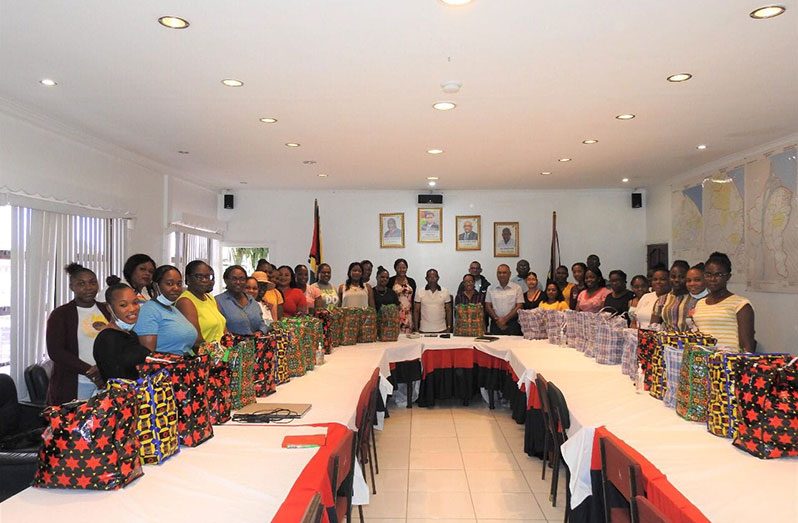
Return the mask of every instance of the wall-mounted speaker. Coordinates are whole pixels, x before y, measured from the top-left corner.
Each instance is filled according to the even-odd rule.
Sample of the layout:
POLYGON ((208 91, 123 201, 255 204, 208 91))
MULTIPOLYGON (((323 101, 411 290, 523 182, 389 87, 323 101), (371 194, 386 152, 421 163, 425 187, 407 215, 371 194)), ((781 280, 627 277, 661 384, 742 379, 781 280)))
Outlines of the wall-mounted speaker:
POLYGON ((223 208, 226 209, 234 209, 234 195, 232 194, 224 194, 223 197, 223 208))
POLYGON ((418 194, 418 204, 443 204, 443 194, 418 194))
POLYGON ((642 193, 636 192, 635 192, 631 194, 631 204, 632 208, 642 208, 643 204, 642 199, 642 193))

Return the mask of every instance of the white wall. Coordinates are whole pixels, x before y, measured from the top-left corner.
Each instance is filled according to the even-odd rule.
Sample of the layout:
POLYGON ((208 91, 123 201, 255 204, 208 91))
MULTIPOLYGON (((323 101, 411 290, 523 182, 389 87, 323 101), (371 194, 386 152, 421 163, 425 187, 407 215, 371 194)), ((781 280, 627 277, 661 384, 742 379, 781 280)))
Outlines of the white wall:
MULTIPOLYGON (((796 322, 796 310, 798 310, 798 294, 754 292, 746 289, 745 284, 733 284, 728 287, 733 292, 744 296, 751 301, 755 312, 755 326, 759 352, 785 352, 798 353, 798 322, 796 322)), ((668 184, 661 184, 647 189, 647 203, 646 207, 647 219, 647 243, 672 242, 671 219, 671 196, 672 186, 668 184)), ((701 172, 709 172, 714 168, 735 164, 759 151, 759 147, 757 150, 747 151, 725 158, 721 161, 674 177, 677 181, 701 172)), ((795 137, 790 137, 776 144, 768 144, 768 147, 784 146, 794 142, 795 137)), ((745 267, 733 268, 737 272, 744 271, 745 267)), ((703 260, 687 260, 692 264, 703 260)))
POLYGON ((281 264, 306 263, 311 239, 314 197, 319 200, 323 243, 323 259, 333 268, 333 282, 342 283, 349 262, 366 258, 393 271, 393 261, 400 256, 409 261, 409 274, 421 283, 427 268, 436 267, 440 273, 443 285, 453 292, 472 260, 481 261, 486 278, 495 283, 497 265, 508 262, 514 270, 518 258, 493 258, 492 221, 519 221, 521 234, 520 255, 531 262, 532 270, 543 278, 548 270, 552 211, 557 211, 562 260, 567 265, 585 259, 592 251, 600 255, 604 272, 617 268, 625 270, 630 276, 643 271, 645 262, 646 212, 642 209, 632 209, 628 190, 558 191, 444 191, 443 222, 444 241, 440 244, 417 244, 416 192, 408 191, 238 191, 225 242, 229 245, 261 245, 269 247, 271 260, 281 264), (455 251, 454 233, 455 215, 482 215, 482 251, 455 251), (405 249, 380 249, 378 214, 382 212, 405 212, 405 249))

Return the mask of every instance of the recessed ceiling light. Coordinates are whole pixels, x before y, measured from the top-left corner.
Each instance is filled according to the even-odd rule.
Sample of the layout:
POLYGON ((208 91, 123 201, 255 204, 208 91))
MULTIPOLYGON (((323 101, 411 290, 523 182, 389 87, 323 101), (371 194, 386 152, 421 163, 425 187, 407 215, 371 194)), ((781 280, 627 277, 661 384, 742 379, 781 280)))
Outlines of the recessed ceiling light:
POLYGON ((185 155, 189 154, 189 151, 183 150, 179 150, 178 153, 181 154, 185 155))
POLYGON ((764 6, 756 9, 749 14, 750 17, 756 19, 766 19, 775 17, 782 14, 786 11, 786 7, 779 5, 771 5, 767 6, 764 6))
POLYGON ((703 144, 700 144, 695 147, 699 150, 703 150, 707 149, 707 145, 703 144))
POLYGON ((171 29, 185 29, 190 25, 188 21, 182 18, 173 16, 163 16, 158 19, 159 23, 164 26, 171 29))
POLYGON ((328 175, 324 173, 320 173, 319 172, 318 177, 324 178, 328 177, 328 175))
POLYGON ((571 158, 561 158, 557 161, 562 162, 568 162, 572 160, 571 158))
POLYGON ((587 139, 582 141, 583 144, 593 144, 598 143, 598 140, 594 139, 587 139))
POLYGON ((299 143, 289 142, 290 143, 285 143, 285 146, 292 148, 300 147, 300 145, 299 143))
POLYGON ((428 182, 428 184, 431 188, 432 187, 436 186, 436 182, 433 180, 432 180, 428 182))
POLYGON ((444 151, 440 149, 431 149, 427 150, 428 155, 429 154, 436 155, 442 154, 444 151))
POLYGON ((616 119, 621 120, 630 120, 636 117, 635 116, 634 114, 624 113, 625 114, 620 114, 615 117, 616 119))
POLYGON ((544 176, 552 174, 550 171, 542 171, 544 172, 540 172, 540 175, 544 176))
POLYGON ((473 0, 441 0, 443 3, 448 5, 455 6, 459 6, 468 4, 473 0))
POLYGON ((268 117, 264 118, 260 118, 259 121, 263 123, 276 123, 277 121, 277 119, 275 118, 268 117))
POLYGON ((47 78, 40 80, 40 83, 45 86, 52 87, 52 86, 56 86, 57 84, 54 80, 47 78))
POLYGON ((624 183, 628 183, 629 182, 629 178, 623 178, 621 181, 624 183))
POLYGON ((443 102, 438 102, 433 105, 433 109, 434 108, 441 111, 445 111, 453 109, 456 107, 456 104, 452 102, 448 101, 441 101, 443 102))
POLYGON ((454 80, 450 80, 442 83, 441 88, 444 93, 451 94, 455 94, 459 92, 462 87, 462 83, 458 81, 454 80))
POLYGON ((426 178, 426 179, 430 181, 434 181, 439 179, 439 177, 435 176, 430 176, 426 178))
POLYGON ((676 73, 666 78, 670 82, 677 83, 686 81, 692 78, 692 74, 688 73, 676 73))
POLYGON ((242 81, 235 79, 224 79, 221 81, 225 86, 232 87, 240 87, 244 85, 242 81))

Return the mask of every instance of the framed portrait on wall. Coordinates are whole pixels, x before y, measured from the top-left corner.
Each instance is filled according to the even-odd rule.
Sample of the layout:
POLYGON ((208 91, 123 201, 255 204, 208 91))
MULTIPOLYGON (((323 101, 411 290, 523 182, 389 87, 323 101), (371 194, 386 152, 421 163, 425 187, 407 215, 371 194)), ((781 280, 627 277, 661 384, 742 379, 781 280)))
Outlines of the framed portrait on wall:
POLYGON ((481 250, 481 216, 477 215, 469 216, 456 216, 456 251, 481 250))
POLYGON ((494 222, 494 257, 519 257, 519 222, 494 222))
POLYGON ((442 217, 442 208, 418 208, 418 243, 438 243, 442 242, 442 230, 443 226, 442 217))
POLYGON ((380 248, 404 248, 404 233, 405 229, 404 222, 404 213, 380 213, 379 217, 380 235, 380 248))

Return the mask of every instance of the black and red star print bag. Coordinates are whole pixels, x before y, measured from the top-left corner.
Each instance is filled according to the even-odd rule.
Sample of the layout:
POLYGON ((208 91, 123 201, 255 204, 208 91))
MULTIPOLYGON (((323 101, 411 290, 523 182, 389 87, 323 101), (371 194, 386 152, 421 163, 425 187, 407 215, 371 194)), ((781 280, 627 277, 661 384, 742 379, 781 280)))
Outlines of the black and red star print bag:
POLYGON ((787 363, 754 358, 740 360, 737 367, 738 379, 736 386, 738 429, 733 441, 734 445, 761 459, 769 459, 790 456, 798 456, 798 369, 795 358, 787 363))
POLYGON ((38 466, 33 483, 33 487, 75 489, 114 490, 122 488, 143 474, 139 451, 139 441, 136 434, 138 411, 138 402, 135 388, 122 386, 100 391, 86 402, 75 402, 47 408, 43 413, 48 423, 42 436, 43 444, 39 452, 38 466))

